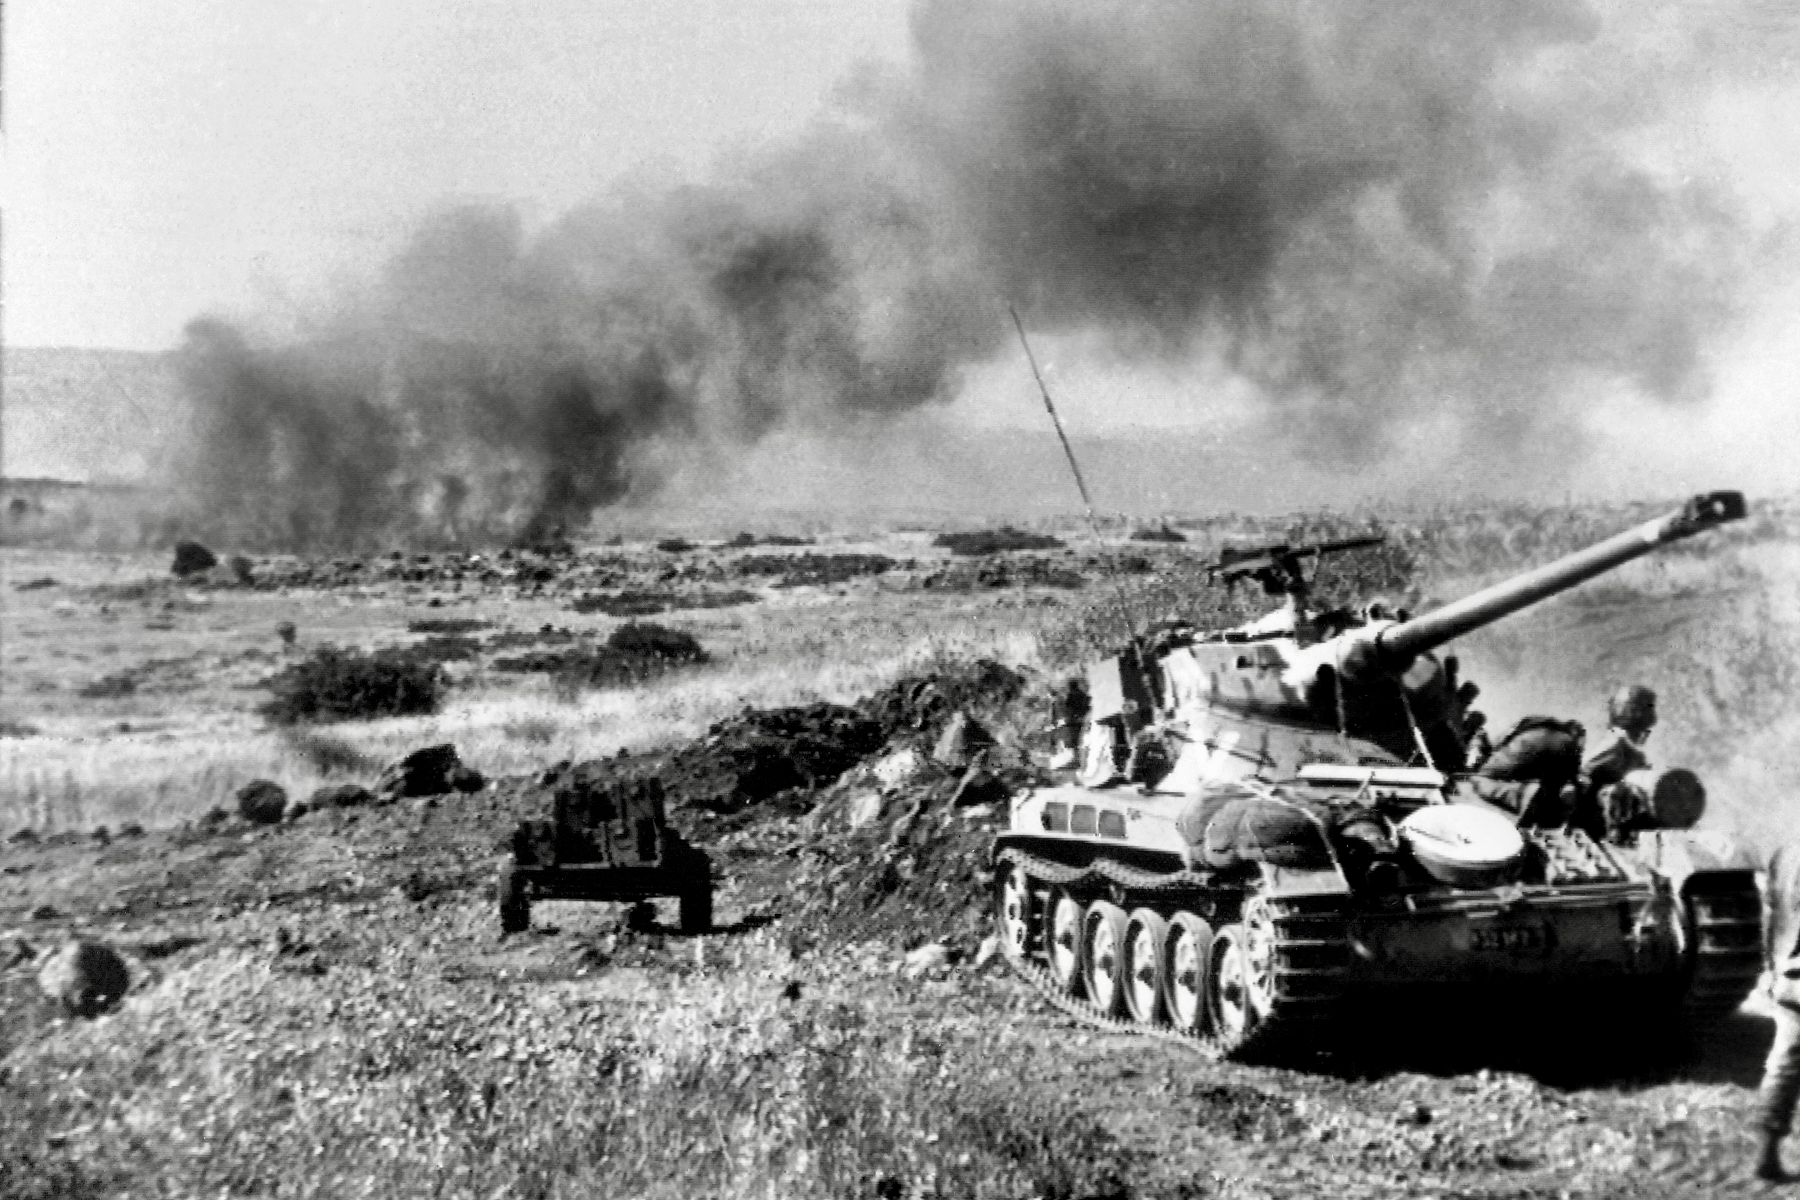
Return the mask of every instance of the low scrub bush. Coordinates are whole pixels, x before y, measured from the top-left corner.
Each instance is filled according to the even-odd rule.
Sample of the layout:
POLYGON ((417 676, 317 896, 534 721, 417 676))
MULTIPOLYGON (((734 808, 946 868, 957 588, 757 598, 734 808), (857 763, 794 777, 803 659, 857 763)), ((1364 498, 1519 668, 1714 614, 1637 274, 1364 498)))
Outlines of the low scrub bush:
POLYGON ((1000 529, 941 534, 932 542, 936 546, 948 549, 954 554, 972 556, 1023 550, 1044 550, 1060 548, 1064 544, 1054 536, 1030 533, 1007 526, 1000 529))
POLYGON ((369 655, 326 646, 265 682, 276 696, 257 710, 275 724, 373 719, 384 717, 430 714, 438 711, 444 688, 442 668, 436 663, 405 660, 390 652, 369 655))
POLYGON ((489 627, 491 623, 487 620, 476 618, 431 618, 408 621, 407 632, 417 634, 434 634, 451 635, 466 634, 489 627))
POLYGON ((493 669, 505 672, 553 674, 559 695, 570 695, 585 688, 630 687, 661 675, 674 668, 709 661, 707 653, 692 635, 649 622, 631 622, 616 628, 604 645, 579 644, 560 650, 541 650, 494 660, 493 669))
POLYGON ((589 614, 597 612, 616 617, 639 617, 680 609, 708 609, 734 606, 756 602, 759 598, 755 593, 741 589, 711 590, 688 592, 625 589, 616 594, 588 593, 575 597, 570 606, 576 613, 589 614))

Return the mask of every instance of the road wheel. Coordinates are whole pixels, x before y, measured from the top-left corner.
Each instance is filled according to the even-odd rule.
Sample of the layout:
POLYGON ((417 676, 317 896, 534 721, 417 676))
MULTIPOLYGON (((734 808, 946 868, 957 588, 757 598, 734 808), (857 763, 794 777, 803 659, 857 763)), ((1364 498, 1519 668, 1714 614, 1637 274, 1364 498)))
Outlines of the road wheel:
POLYGON ((1015 863, 1010 866, 1001 877, 997 895, 997 914, 1001 949, 1014 960, 1023 960, 1032 950, 1035 917, 1030 878, 1023 866, 1015 863))
POLYGON ((1051 974, 1059 990, 1067 994, 1076 994, 1081 987, 1082 963, 1081 945, 1083 906, 1061 887, 1052 891, 1046 906, 1044 947, 1051 974))
POLYGON ((1255 927, 1236 923, 1220 930, 1214 940, 1209 1001, 1214 1029, 1226 1054, 1248 1050, 1275 1008, 1271 948, 1266 937, 1257 937, 1255 927))
POLYGON ((1204 1032, 1208 1019, 1208 999, 1214 940, 1213 931, 1208 923, 1193 913, 1182 911, 1172 915, 1164 939, 1162 961, 1164 965, 1164 1007, 1170 1024, 1181 1032, 1192 1035, 1204 1032))
POLYGON ((530 926, 530 905, 516 876, 515 868, 509 863, 500 868, 497 884, 497 898, 502 932, 507 934, 524 932, 530 926))
POLYGON ((1163 1020, 1163 999, 1167 974, 1165 958, 1168 923, 1158 914, 1147 907, 1132 911, 1127 924, 1124 942, 1125 959, 1123 971, 1126 1007, 1132 1018, 1140 1024, 1155 1025, 1163 1020))
POLYGON ((1127 915, 1118 905, 1102 900, 1089 905, 1083 917, 1082 956, 1087 993, 1092 1003, 1108 1016, 1118 1016, 1124 1009, 1126 987, 1125 958, 1127 915))

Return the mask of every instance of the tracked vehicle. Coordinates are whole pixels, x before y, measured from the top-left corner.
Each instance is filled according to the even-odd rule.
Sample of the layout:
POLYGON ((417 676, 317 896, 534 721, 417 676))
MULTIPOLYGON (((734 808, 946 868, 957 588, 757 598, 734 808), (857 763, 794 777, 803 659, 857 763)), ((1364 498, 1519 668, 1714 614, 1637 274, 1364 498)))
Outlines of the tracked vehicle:
POLYGON ((1341 1002, 1415 984, 1550 987, 1702 1022, 1733 1012, 1752 988, 1760 967, 1761 909, 1750 856, 1719 832, 1695 829, 1704 791, 1689 771, 1641 772, 1631 778, 1648 816, 1627 833, 1570 823, 1588 785, 1583 777, 1498 777, 1467 761, 1473 685, 1458 680, 1457 659, 1435 653, 1454 639, 1646 553, 1744 515, 1742 495, 1724 491, 1696 497, 1680 510, 1413 619, 1374 603, 1359 611, 1312 612, 1302 563, 1358 544, 1265 548, 1216 563, 1218 576, 1254 579, 1285 600, 1277 611, 1237 629, 1161 628, 1087 670, 1088 711, 1073 746, 1072 781, 1019 795, 992 851, 1002 951, 1046 989, 1093 1016, 1174 1031, 1234 1056, 1290 1051, 1327 1041, 1341 1002))

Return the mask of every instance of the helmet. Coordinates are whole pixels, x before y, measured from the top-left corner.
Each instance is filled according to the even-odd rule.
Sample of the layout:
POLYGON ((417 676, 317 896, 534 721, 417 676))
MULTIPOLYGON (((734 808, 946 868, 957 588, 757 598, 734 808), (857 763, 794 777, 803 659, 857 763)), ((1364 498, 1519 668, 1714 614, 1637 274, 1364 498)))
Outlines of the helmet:
POLYGON ((1646 732, 1655 725, 1657 718, 1655 693, 1650 689, 1641 685, 1629 685, 1616 690, 1608 700, 1608 715, 1610 724, 1629 733, 1646 732))

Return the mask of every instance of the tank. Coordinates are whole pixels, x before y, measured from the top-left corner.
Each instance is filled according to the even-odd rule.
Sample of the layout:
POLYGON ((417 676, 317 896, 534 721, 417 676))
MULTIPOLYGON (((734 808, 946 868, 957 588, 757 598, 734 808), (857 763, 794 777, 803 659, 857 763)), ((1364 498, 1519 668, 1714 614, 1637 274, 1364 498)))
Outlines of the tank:
POLYGON ((513 933, 529 929, 531 902, 541 899, 642 902, 656 897, 678 897, 680 929, 685 933, 703 933, 711 927, 713 887, 710 859, 667 824, 662 785, 656 777, 615 778, 605 761, 561 767, 547 775, 540 790, 550 801, 549 816, 521 821, 510 838, 510 855, 499 865, 497 897, 502 932, 513 933))
POLYGON ((1652 798, 1628 831, 1581 820, 1594 806, 1593 786, 1574 769, 1496 770, 1470 753, 1477 690, 1440 651, 1454 639, 1665 545, 1744 516, 1741 493, 1699 495, 1677 511, 1412 619, 1373 602, 1358 610, 1314 611, 1308 603, 1304 560, 1368 543, 1269 548, 1226 556, 1211 569, 1223 581, 1255 579, 1283 603, 1262 619, 1221 631, 1166 624, 1090 668, 1061 704, 1065 782, 1020 794, 991 850, 1002 951, 1059 998, 1103 1018, 1171 1029, 1237 1057, 1285 1052, 1327 1041, 1345 1002, 1424 985, 1550 988, 1703 1024, 1736 1010, 1759 976, 1762 913, 1751 856, 1719 832, 1692 828, 1704 805, 1692 772, 1642 772, 1621 782, 1652 798))

